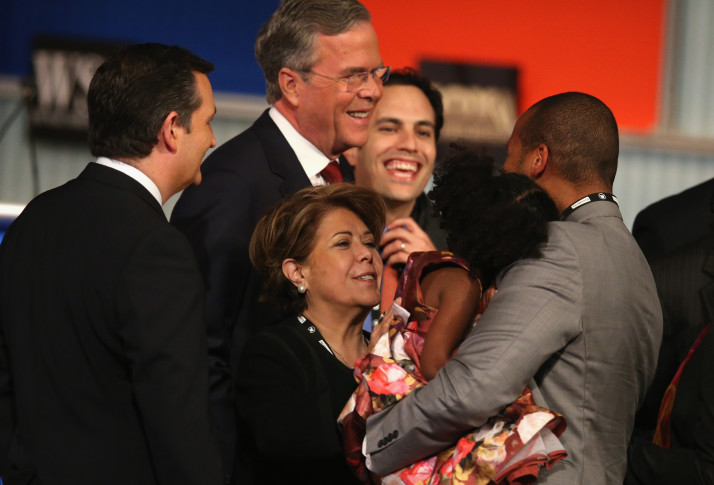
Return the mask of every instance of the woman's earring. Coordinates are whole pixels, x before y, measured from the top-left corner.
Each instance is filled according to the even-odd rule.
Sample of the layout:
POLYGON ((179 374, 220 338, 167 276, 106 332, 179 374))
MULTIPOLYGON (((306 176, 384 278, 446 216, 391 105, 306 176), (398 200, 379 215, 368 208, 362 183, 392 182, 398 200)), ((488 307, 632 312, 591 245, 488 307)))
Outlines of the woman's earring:
POLYGON ((306 291, 305 285, 301 284, 297 287, 297 291, 301 294, 304 294, 306 291))

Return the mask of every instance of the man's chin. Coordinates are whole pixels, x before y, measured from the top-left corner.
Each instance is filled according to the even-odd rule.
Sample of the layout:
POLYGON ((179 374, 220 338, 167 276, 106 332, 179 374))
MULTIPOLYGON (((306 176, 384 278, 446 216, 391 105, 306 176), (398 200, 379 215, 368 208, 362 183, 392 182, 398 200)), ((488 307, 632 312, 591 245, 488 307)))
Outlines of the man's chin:
POLYGON ((410 191, 398 190, 392 190, 384 192, 380 192, 380 195, 385 199, 393 202, 402 203, 414 201, 424 192, 415 189, 410 191))
POLYGON ((353 129, 345 133, 340 133, 342 135, 336 145, 343 147, 338 151, 341 153, 352 148, 360 148, 366 144, 369 136, 369 130, 366 128, 362 129, 353 129))

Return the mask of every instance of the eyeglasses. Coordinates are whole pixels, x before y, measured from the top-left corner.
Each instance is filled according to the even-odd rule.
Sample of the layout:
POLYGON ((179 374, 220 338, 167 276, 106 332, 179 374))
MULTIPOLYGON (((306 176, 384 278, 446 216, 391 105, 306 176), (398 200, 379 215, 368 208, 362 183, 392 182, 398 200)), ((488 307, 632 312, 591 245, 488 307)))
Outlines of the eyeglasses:
POLYGON ((361 89, 367 82, 370 74, 375 81, 375 82, 384 83, 388 80, 391 70, 390 66, 377 68, 369 72, 366 71, 354 73, 347 76, 336 78, 320 74, 310 70, 306 71, 300 71, 306 74, 310 74, 332 80, 345 82, 347 87, 347 91, 351 92, 355 92, 361 89))

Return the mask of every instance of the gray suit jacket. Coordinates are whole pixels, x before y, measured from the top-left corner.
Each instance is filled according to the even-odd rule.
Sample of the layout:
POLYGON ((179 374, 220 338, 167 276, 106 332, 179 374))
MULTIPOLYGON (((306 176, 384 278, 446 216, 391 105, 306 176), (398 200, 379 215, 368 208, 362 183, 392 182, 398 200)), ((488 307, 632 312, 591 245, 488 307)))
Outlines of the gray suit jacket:
POLYGON ((505 269, 497 280, 499 290, 479 323, 463 343, 458 353, 429 384, 388 409, 369 418, 367 423, 366 450, 371 456, 372 469, 382 475, 452 445, 465 431, 481 425, 515 399, 528 384, 532 389, 537 403, 564 414, 569 424, 561 439, 570 456, 542 474, 539 484, 622 484, 626 466, 626 450, 636 410, 654 373, 662 329, 662 316, 652 275, 643 255, 624 224, 618 207, 609 201, 597 202, 580 207, 563 222, 552 222, 542 258, 522 260, 505 269))

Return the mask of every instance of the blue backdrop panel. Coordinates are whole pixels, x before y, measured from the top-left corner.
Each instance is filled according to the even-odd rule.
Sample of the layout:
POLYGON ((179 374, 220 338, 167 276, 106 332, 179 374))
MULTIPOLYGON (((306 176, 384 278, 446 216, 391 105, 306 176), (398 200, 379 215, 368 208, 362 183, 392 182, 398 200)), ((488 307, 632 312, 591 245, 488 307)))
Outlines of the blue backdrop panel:
POLYGON ((255 38, 260 28, 279 4, 280 0, 243 0, 202 2, 182 0, 69 0, 60 2, 55 0, 0 0, 0 74, 26 76, 31 73, 31 50, 33 38, 38 35, 46 35, 114 42, 157 42, 185 47, 215 64, 216 70, 211 75, 213 90, 261 95, 265 93, 265 81, 253 53, 255 38))

